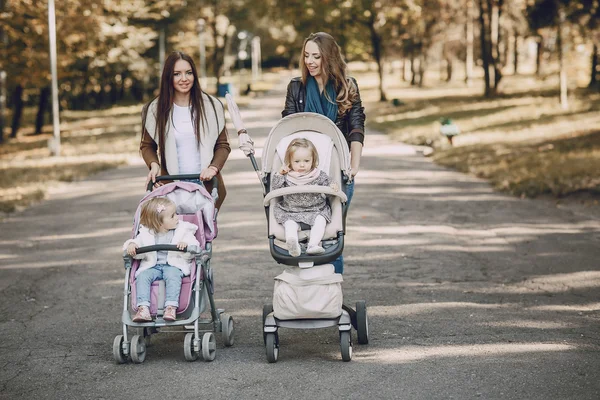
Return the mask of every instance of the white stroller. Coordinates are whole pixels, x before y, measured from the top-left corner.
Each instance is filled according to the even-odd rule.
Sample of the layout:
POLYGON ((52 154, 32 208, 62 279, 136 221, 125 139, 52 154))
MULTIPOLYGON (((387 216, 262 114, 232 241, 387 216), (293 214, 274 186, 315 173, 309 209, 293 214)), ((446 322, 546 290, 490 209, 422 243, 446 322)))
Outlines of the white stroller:
POLYGON ((343 361, 350 361, 352 356, 351 326, 356 327, 358 343, 368 344, 368 325, 366 304, 364 300, 356 303, 356 310, 341 304, 343 299, 341 289, 342 275, 334 273, 332 262, 342 254, 344 243, 345 221, 347 210, 345 190, 350 178, 350 164, 348 147, 345 137, 330 119, 315 113, 297 113, 281 119, 271 130, 264 146, 262 157, 262 168, 260 172, 252 154, 249 155, 263 185, 264 203, 268 225, 268 235, 271 255, 279 263, 296 267, 287 270, 276 278, 273 303, 263 306, 263 335, 266 348, 267 360, 272 363, 277 361, 279 352, 278 328, 312 329, 337 326, 339 330, 341 353, 343 361), (331 207, 332 217, 326 228, 321 244, 325 252, 319 255, 306 255, 306 242, 311 226, 300 224, 302 230, 299 235, 302 251, 299 257, 290 257, 285 242, 285 232, 283 226, 275 221, 274 206, 280 199, 282 195, 307 192, 325 194, 331 207), (326 172, 341 190, 337 191, 329 187, 311 185, 270 190, 272 175, 280 169, 287 145, 295 138, 308 138, 317 148, 320 162, 318 168, 326 172))

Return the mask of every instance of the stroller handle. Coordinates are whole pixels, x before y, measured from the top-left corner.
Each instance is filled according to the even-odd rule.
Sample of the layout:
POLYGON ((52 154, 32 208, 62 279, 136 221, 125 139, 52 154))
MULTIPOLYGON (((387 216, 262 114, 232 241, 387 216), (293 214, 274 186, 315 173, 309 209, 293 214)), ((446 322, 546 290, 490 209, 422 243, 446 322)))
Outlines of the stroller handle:
MULTIPOLYGON (((158 245, 144 246, 136 249, 136 254, 141 254, 156 251, 170 251, 189 252, 193 254, 199 254, 200 252, 198 246, 188 246, 182 250, 177 247, 177 245, 169 244, 160 244, 158 245)), ((125 257, 127 254, 125 251, 125 257)))
POLYGON ((259 172, 259 168, 255 157, 253 153, 250 153, 248 156, 248 157, 250 160, 255 171, 258 172, 259 172))
MULTIPOLYGON (((156 176, 155 181, 156 182, 168 180, 170 181, 177 180, 199 180, 199 174, 183 174, 181 175, 168 175, 156 176)), ((218 179, 215 175, 210 181, 213 188, 218 188, 218 179)), ((154 183, 151 181, 149 181, 147 187, 147 191, 151 193, 154 183)), ((202 185, 205 186, 203 181, 201 181, 202 185)))

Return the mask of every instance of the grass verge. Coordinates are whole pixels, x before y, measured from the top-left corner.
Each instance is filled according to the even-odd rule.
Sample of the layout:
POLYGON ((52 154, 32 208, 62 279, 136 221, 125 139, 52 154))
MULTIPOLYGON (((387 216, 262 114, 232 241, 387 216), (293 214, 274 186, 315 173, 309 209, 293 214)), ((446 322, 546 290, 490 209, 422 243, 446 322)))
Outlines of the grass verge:
POLYGON ((388 89, 388 94, 401 100, 401 106, 395 106, 390 103, 373 103, 368 106, 369 126, 388 134, 397 140, 412 144, 430 146, 433 150, 433 159, 442 165, 489 180, 495 188, 522 197, 534 197, 547 194, 558 197, 584 192, 600 197, 600 93, 581 90, 571 92, 570 107, 566 110, 560 107, 555 82, 540 82, 533 78, 524 76, 505 77, 502 95, 492 99, 483 98, 478 90, 468 89, 457 83, 430 88, 416 89, 405 86, 388 89), (440 132, 440 120, 450 118, 460 129, 461 133, 454 138, 452 146, 440 132))

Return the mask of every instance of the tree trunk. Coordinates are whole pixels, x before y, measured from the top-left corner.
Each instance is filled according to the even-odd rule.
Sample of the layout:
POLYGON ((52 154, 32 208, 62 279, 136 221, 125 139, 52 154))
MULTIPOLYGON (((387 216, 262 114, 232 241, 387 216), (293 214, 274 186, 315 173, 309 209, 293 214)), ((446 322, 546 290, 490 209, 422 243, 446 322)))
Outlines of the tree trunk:
POLYGON ((537 44, 536 63, 536 75, 539 79, 542 73, 542 68, 543 48, 543 37, 540 35, 538 38, 537 44))
POLYGON ((12 124, 11 129, 12 129, 10 137, 15 138, 20 127, 21 119, 23 108, 23 102, 22 98, 23 88, 19 83, 15 89, 12 96, 13 112, 12 124))
POLYGON ((487 34, 487 28, 483 0, 479 0, 479 13, 480 33, 481 55, 483 64, 484 74, 484 79, 485 87, 484 96, 487 97, 491 96, 491 87, 489 66, 490 62, 489 57, 487 34))
POLYGON ((514 75, 518 75, 518 70, 519 44, 519 36, 516 32, 514 35, 513 60, 513 67, 514 71, 513 73, 514 75))
POLYGON ((6 121, 5 115, 6 105, 6 73, 4 70, 0 70, 0 144, 4 142, 4 129, 6 121))
MULTIPOLYGON (((4 129, 6 122, 6 81, 6 72, 3 67, 0 71, 0 143, 4 143, 4 129)), ((0 39, 3 45, 6 49, 8 46, 8 37, 5 30, 0 25, 0 39)), ((0 0, 0 12, 5 12, 6 4, 6 0, 0 0)))
POLYGON ((473 0, 468 0, 467 5, 466 31, 466 48, 465 71, 465 81, 466 85, 470 87, 472 84, 473 69, 474 49, 474 28, 473 5, 473 0))
POLYGON ((411 69, 410 67, 411 77, 410 84, 411 86, 415 86, 416 84, 416 76, 415 57, 414 50, 412 50, 411 53, 411 69))
POLYGON ((374 58, 377 64, 379 81, 380 101, 387 101, 386 95, 383 86, 383 72, 384 67, 382 57, 383 59, 382 48, 382 38, 377 32, 374 25, 375 22, 373 18, 369 26, 370 34, 373 53, 374 58))
POLYGON ((568 101, 567 84, 567 77, 564 57, 563 40, 563 27, 565 20, 565 13, 561 6, 559 9, 559 19, 557 29, 557 43, 559 62, 560 93, 560 104, 563 109, 568 109, 569 107, 568 101))
POLYGON ((597 77, 598 67, 598 45, 594 43, 593 47, 591 59, 591 72, 590 81, 588 86, 589 88, 593 88, 597 87, 598 83, 597 77))
POLYGON ((121 80, 119 84, 118 95, 117 94, 118 100, 118 101, 122 101, 124 99, 125 95, 125 90, 127 74, 124 72, 122 73, 121 74, 121 80))
POLYGON ((446 82, 450 82, 452 78, 453 69, 453 65, 452 58, 448 57, 446 60, 446 82))
POLYGON ((501 57, 500 44, 501 35, 500 22, 501 9, 503 0, 487 0, 489 20, 490 38, 489 44, 490 48, 489 54, 494 73, 492 89, 492 95, 497 95, 499 83, 502 78, 502 74, 501 70, 502 64, 500 57, 501 57))
POLYGON ((407 80, 408 69, 407 66, 408 62, 408 58, 404 56, 403 61, 401 73, 402 77, 401 77, 403 82, 406 82, 407 80))
POLYGON ((159 61, 160 67, 158 73, 158 78, 159 86, 160 88, 160 84, 164 65, 165 60, 166 44, 166 28, 163 26, 160 27, 159 36, 159 61))
POLYGON ((348 41, 346 35, 346 13, 341 13, 340 18, 340 22, 339 27, 340 31, 338 38, 340 39, 337 41, 340 48, 344 59, 347 59, 347 43, 348 41))
POLYGON ((45 85, 40 91, 40 96, 38 110, 36 118, 35 131, 36 135, 41 133, 44 122, 44 116, 47 110, 49 102, 50 92, 50 87, 45 85))
POLYGON ((218 1, 214 0, 212 3, 212 7, 213 17, 211 22, 211 26, 215 45, 213 50, 212 59, 213 73, 216 78, 216 83, 215 94, 217 93, 220 83, 220 71, 221 67, 218 62, 219 55, 219 51, 217 41, 218 32, 217 29, 216 17, 218 12, 218 1))
POLYGON ((426 55, 424 51, 422 49, 422 52, 419 58, 419 80, 418 85, 421 89, 424 85, 424 77, 426 66, 426 55))

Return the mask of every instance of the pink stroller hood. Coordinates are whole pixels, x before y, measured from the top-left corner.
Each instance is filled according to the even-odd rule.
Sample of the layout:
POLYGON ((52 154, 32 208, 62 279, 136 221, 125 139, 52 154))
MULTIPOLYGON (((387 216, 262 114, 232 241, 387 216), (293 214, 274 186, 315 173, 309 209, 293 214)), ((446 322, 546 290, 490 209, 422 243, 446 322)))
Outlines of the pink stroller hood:
POLYGON ((203 186, 195 183, 182 181, 177 181, 162 186, 149 193, 141 199, 136 211, 132 231, 132 238, 135 237, 139 229, 139 219, 141 211, 141 206, 148 200, 155 197, 167 197, 177 205, 177 212, 180 216, 180 218, 198 225, 198 230, 195 235, 204 249, 206 242, 210 242, 216 237, 218 232, 216 218, 215 200, 213 198, 203 186))

